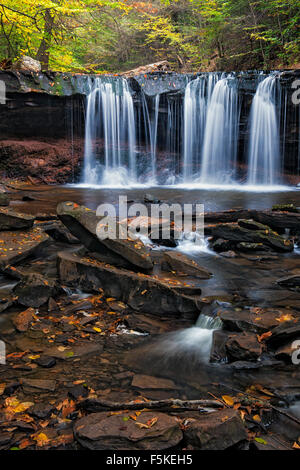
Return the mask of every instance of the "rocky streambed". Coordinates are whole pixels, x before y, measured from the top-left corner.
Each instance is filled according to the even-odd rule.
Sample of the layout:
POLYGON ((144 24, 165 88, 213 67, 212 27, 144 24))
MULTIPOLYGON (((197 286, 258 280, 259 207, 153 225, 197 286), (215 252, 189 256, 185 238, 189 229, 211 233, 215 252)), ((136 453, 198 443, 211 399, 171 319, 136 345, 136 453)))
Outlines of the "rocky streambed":
POLYGON ((300 339, 300 255, 297 248, 300 234, 300 213, 295 204, 284 204, 262 209, 238 208, 205 214, 206 250, 186 253, 186 246, 166 246, 165 240, 151 239, 150 226, 146 245, 138 239, 100 241, 96 235, 97 217, 95 212, 78 200, 70 202, 56 194, 57 208, 37 207, 34 189, 27 191, 3 188, 0 212, 0 338, 6 348, 6 364, 0 365, 0 449, 179 449, 295 449, 299 447, 300 425, 299 409, 300 391, 300 372, 295 341, 300 339))

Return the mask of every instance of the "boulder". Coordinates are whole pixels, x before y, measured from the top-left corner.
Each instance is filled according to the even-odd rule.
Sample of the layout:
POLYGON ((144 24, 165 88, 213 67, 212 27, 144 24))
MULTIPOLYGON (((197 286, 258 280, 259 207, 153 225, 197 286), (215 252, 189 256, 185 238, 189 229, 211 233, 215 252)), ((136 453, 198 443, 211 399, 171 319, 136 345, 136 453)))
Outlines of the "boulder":
POLYGON ((230 250, 232 248, 233 244, 228 240, 226 240, 222 238, 218 238, 211 243, 213 250, 215 250, 217 252, 226 252, 230 250))
POLYGON ((237 243, 241 242, 258 243, 262 243, 262 244, 272 248, 273 250, 281 252, 288 252, 293 251, 294 246, 292 241, 286 240, 270 229, 262 230, 250 230, 246 228, 242 227, 238 224, 232 223, 227 224, 221 224, 217 225, 212 228, 212 236, 215 238, 222 238, 237 243))
POLYGON ((226 409, 217 411, 201 416, 188 425, 184 432, 184 436, 187 444, 191 446, 196 450, 224 450, 229 448, 242 441, 247 440, 248 436, 238 411, 231 409, 226 409))
POLYGON ((243 332, 230 335, 226 343, 226 351, 229 358, 232 361, 238 360, 239 361, 256 361, 261 355, 263 351, 263 346, 258 340, 256 335, 251 333, 247 333, 243 332))
MULTIPOLYGON (((58 255, 58 265, 60 280, 65 284, 75 287, 79 287, 88 292, 99 292, 99 289, 103 290, 106 296, 120 300, 133 309, 137 311, 163 315, 167 314, 196 313, 197 309, 201 308, 200 294, 201 290, 197 288, 197 295, 185 295, 189 288, 179 281, 170 283, 148 275, 139 273, 138 274, 128 270, 117 268, 87 257, 80 257, 75 254, 60 252, 58 255), (179 291, 181 287, 184 292, 179 291)), ((193 286, 190 287, 193 294, 193 286)))
POLYGON ((34 216, 25 214, 18 213, 18 212, 11 208, 0 208, 0 231, 7 230, 17 230, 31 228, 34 222, 34 216))
POLYGON ((300 213, 289 212, 283 211, 261 211, 255 213, 253 217, 255 220, 270 227, 275 230, 282 230, 287 228, 299 230, 300 224, 300 213))
POLYGON ((181 253, 173 251, 168 251, 163 253, 163 257, 162 268, 168 271, 175 271, 177 274, 182 273, 190 276, 197 277, 201 279, 209 279, 212 275, 207 269, 202 267, 192 259, 185 255, 181 253))
MULTIPOLYGON (((117 238, 113 239, 108 238, 103 240, 98 239, 96 232, 98 224, 101 222, 102 218, 97 216, 95 212, 71 202, 64 202, 57 205, 57 214, 60 219, 77 239, 78 238, 90 251, 97 252, 104 255, 108 252, 115 253, 119 257, 128 261, 134 266, 144 270, 149 270, 153 268, 153 264, 148 250, 140 240, 135 240, 128 238, 124 240, 119 238, 117 233, 117 238)), ((117 232, 120 226, 117 223, 117 232)))
POLYGON ((130 418, 130 413, 124 411, 123 413, 112 415, 106 412, 94 413, 80 419, 75 423, 74 430, 75 439, 85 448, 91 450, 155 450, 155 451, 173 448, 181 442, 183 435, 176 418, 160 412, 143 412, 134 420, 130 418))
POLYGON ((47 280, 41 275, 37 273, 33 273, 26 276, 14 289, 14 293, 18 298, 18 303, 25 306, 37 308, 46 303, 53 294, 55 289, 55 282, 52 280, 47 280))
POLYGON ((29 56, 22 56, 22 57, 18 59, 18 61, 13 64, 13 69, 18 71, 25 72, 32 72, 37 73, 41 72, 41 63, 38 61, 34 59, 29 56))
POLYGON ((33 228, 25 232, 19 231, 15 232, 7 231, 0 233, 0 270, 4 270, 7 265, 13 265, 23 260, 29 256, 33 255, 36 251, 47 243, 48 243, 49 239, 48 235, 43 232, 40 228, 33 228))

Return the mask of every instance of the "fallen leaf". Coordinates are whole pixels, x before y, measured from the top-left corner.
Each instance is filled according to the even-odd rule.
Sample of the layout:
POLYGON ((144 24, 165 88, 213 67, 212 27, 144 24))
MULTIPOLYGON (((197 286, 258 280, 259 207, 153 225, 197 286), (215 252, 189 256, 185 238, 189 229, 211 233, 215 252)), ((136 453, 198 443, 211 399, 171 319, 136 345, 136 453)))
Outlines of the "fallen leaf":
POLYGON ((223 398, 222 399, 227 405, 232 406, 233 406, 235 402, 234 398, 230 396, 225 395, 221 397, 223 398))

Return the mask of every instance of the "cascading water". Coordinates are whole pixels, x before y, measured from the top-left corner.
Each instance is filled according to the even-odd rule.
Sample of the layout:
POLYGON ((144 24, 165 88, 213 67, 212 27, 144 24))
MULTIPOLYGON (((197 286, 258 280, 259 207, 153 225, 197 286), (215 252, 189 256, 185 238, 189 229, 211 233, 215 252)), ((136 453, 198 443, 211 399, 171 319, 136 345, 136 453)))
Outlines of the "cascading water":
POLYGON ((88 80, 85 85, 89 85, 86 113, 84 170, 82 184, 87 185, 123 186, 144 184, 151 185, 178 185, 184 188, 209 186, 231 189, 238 181, 237 175, 238 159, 243 164, 248 157, 247 189, 250 185, 255 189, 259 185, 272 185, 279 183, 280 177, 284 170, 283 158, 286 147, 285 133, 288 123, 286 111, 288 95, 277 93, 277 75, 271 74, 259 83, 249 114, 246 102, 239 99, 240 85, 245 89, 243 74, 236 76, 234 74, 206 73, 187 83, 183 100, 178 92, 161 95, 159 86, 154 90, 156 94, 149 96, 142 89, 135 93, 135 102, 129 87, 129 81, 120 77, 102 77, 88 80), (240 137, 246 134, 248 119, 250 123, 250 135, 246 158, 243 157, 240 137), (280 121, 277 115, 276 108, 281 110, 280 121))
POLYGON ((183 176, 184 182, 191 182, 194 178, 196 174, 199 174, 199 166, 201 162, 202 150, 206 119, 208 105, 209 105, 214 87, 220 78, 220 74, 213 73, 199 77, 188 84, 185 91, 184 104, 184 154, 183 158, 184 162, 183 176))
POLYGON ((96 78, 94 82, 90 84, 90 92, 87 99, 86 124, 85 135, 85 150, 83 182, 90 185, 99 184, 112 184, 113 180, 128 182, 128 179, 136 180, 136 171, 135 152, 136 142, 135 119, 133 101, 129 89, 127 81, 122 78, 107 79, 96 78), (104 162, 103 159, 103 151, 101 151, 104 145, 104 162), (102 140, 104 140, 104 144, 100 145, 102 140))
POLYGON ((203 147, 202 161, 200 177, 200 182, 205 183, 223 183, 234 181, 235 177, 237 156, 238 134, 239 113, 238 106, 238 98, 236 80, 233 76, 219 80, 215 85, 208 109, 204 136, 203 147))
POLYGON ((276 86, 277 80, 275 74, 265 78, 258 86, 251 109, 250 120, 250 139, 248 157, 248 176, 247 180, 249 185, 273 185, 279 182, 280 166, 280 152, 279 131, 275 100, 276 94, 276 86))

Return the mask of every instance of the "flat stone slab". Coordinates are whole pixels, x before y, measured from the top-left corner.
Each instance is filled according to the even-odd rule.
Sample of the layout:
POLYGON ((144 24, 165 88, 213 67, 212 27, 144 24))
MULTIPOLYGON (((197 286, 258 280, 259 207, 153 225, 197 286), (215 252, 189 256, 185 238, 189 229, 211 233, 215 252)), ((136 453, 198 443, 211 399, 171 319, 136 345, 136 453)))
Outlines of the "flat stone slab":
POLYGON ((223 410, 214 412, 201 416, 190 424, 184 432, 185 438, 188 444, 193 446, 194 449, 209 450, 224 450, 248 438, 245 428, 237 410, 225 409, 223 410))
POLYGON ((163 259, 162 268, 170 271, 174 271, 178 274, 183 273, 183 274, 195 277, 202 279, 208 279, 211 277, 212 273, 198 264, 197 262, 185 255, 181 253, 173 251, 168 251, 163 253, 163 259))
POLYGON ((51 380, 35 379, 23 378, 22 381, 22 386, 30 387, 31 388, 35 388, 39 390, 48 391, 54 391, 56 388, 56 382, 55 380, 51 380))
POLYGON ((30 228, 32 227, 35 219, 34 216, 20 213, 11 208, 6 208, 0 207, 0 230, 14 230, 30 228))
POLYGON ((183 435, 176 418, 160 412, 143 412, 137 417, 134 412, 123 412, 119 414, 101 412, 91 414, 77 421, 74 427, 74 434, 76 439, 84 448, 92 450, 162 450, 172 448, 181 442, 183 435), (129 417, 134 414, 136 420, 129 417))
POLYGON ((7 231, 0 233, 0 269, 2 269, 9 264, 12 265, 21 261, 32 254, 43 244, 49 240, 49 236, 39 228, 33 228, 26 231, 7 231))
MULTIPOLYGON (((96 212, 72 202, 64 202, 57 205, 57 214, 59 218, 76 238, 77 238, 91 251, 99 252, 100 254, 104 254, 108 251, 115 253, 120 257, 128 261, 133 265, 145 270, 149 270, 153 268, 153 264, 150 255, 149 251, 141 241, 128 238, 123 240, 119 238, 113 239, 108 238, 100 240, 97 235, 97 227, 103 218, 96 215, 96 212)), ((118 223, 117 230, 118 232, 118 223)))
POLYGON ((168 379, 160 378, 152 376, 144 375, 138 375, 140 374, 133 376, 132 384, 130 384, 134 387, 142 389, 165 389, 165 390, 169 389, 173 390, 178 388, 172 380, 168 379))
POLYGON ((225 309, 217 314, 224 324, 227 330, 234 331, 247 331, 259 334, 266 332, 278 326, 285 316, 288 318, 294 313, 289 309, 254 308, 249 308, 251 309, 237 311, 233 309, 225 309))
POLYGON ((58 267, 60 279, 62 283, 72 286, 81 287, 84 291, 91 292, 98 292, 102 289, 107 297, 112 297, 120 300, 133 309, 137 311, 146 312, 163 315, 166 314, 177 315, 181 313, 189 313, 196 312, 202 304, 199 295, 202 291, 198 288, 196 289, 197 295, 187 295, 189 291, 194 294, 194 287, 189 288, 179 281, 165 281, 145 274, 137 273, 102 263, 94 259, 88 258, 65 252, 60 252, 58 255, 58 267))

